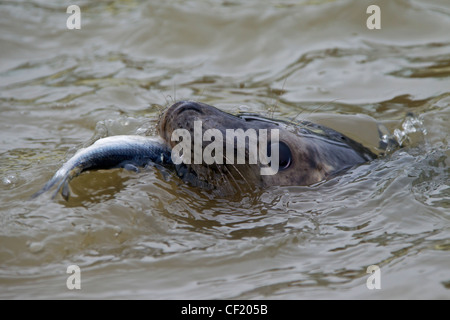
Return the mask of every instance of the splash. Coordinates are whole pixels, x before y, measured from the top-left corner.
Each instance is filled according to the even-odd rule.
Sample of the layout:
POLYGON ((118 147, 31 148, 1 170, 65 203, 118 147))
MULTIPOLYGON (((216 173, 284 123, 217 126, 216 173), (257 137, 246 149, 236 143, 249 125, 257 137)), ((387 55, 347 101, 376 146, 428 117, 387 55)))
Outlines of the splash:
POLYGON ((393 135, 401 147, 412 144, 418 140, 422 140, 427 133, 426 128, 425 128, 422 120, 411 113, 408 113, 403 121, 401 125, 401 129, 395 129, 393 135))

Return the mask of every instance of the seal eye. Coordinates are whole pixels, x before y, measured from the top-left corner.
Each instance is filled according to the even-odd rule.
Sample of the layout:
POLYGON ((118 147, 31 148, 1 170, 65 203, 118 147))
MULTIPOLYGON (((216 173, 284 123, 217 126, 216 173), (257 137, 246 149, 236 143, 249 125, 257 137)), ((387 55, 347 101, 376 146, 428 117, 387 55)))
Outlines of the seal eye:
MULTIPOLYGON (((278 147, 279 153, 279 170, 284 170, 290 167, 290 166, 292 162, 292 154, 289 147, 284 142, 280 142, 277 144, 273 144, 274 147, 278 147)), ((269 142, 267 146, 267 154, 270 158, 271 154, 272 143, 269 142)))

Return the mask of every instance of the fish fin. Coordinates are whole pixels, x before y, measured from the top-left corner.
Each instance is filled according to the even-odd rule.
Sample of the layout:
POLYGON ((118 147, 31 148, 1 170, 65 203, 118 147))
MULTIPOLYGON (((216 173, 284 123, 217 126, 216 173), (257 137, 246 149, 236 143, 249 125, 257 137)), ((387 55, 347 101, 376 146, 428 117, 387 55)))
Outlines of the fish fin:
POLYGON ((69 179, 66 179, 63 184, 63 185, 61 193, 62 197, 67 201, 68 201, 70 196, 70 192, 69 179))
POLYGON ((158 169, 158 170, 162 175, 165 181, 168 181, 171 174, 171 172, 169 172, 167 168, 160 164, 156 163, 148 163, 145 167, 145 169, 149 169, 150 167, 158 169))
POLYGON ((126 163, 128 164, 124 164, 123 167, 124 169, 138 173, 140 172, 139 168, 136 166, 130 163, 126 163))
POLYGON ((33 199, 48 191, 53 188, 56 183, 57 185, 56 189, 51 198, 54 199, 61 189, 62 187, 62 195, 66 201, 68 200, 70 192, 69 185, 68 185, 70 181, 82 171, 78 168, 75 168, 69 171, 60 169, 44 186, 43 188, 31 196, 31 199, 33 199))
POLYGON ((51 189, 54 185, 62 179, 62 177, 57 173, 38 191, 31 196, 30 198, 33 199, 37 198, 37 197, 51 189))
POLYGON ((54 199, 61 189, 61 188, 63 185, 63 184, 67 183, 67 177, 64 177, 61 181, 57 186, 56 189, 51 198, 54 199))

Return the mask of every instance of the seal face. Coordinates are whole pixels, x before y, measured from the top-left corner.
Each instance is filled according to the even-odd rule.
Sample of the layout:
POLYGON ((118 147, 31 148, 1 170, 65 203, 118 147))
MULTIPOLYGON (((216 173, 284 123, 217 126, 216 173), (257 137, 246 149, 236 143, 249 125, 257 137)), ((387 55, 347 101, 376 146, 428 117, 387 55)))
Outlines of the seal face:
MULTIPOLYGON (((269 157, 275 145, 278 149, 278 170, 275 174, 265 175, 261 174, 261 170, 264 166, 263 162, 250 163, 252 143, 251 138, 245 141, 245 163, 228 163, 228 152, 220 163, 195 162, 194 155, 190 155, 189 161, 177 166, 177 172, 185 180, 195 185, 216 190, 221 193, 238 192, 248 189, 263 188, 276 185, 282 186, 297 185, 310 185, 328 178, 351 167, 375 159, 376 155, 362 145, 332 129, 305 121, 295 124, 248 114, 235 115, 229 114, 207 104, 190 101, 180 101, 168 108, 161 118, 159 124, 159 134, 172 149, 180 142, 172 136, 179 129, 183 129, 193 137, 199 134, 196 124, 200 121, 202 125, 200 135, 204 136, 208 130, 215 130, 225 136, 230 129, 243 133, 253 129, 260 139, 261 129, 272 130, 278 130, 278 140, 276 145, 269 143, 266 148, 269 157)), ((201 141, 202 152, 206 150, 211 141, 201 141)), ((234 155, 239 152, 237 144, 233 143, 234 155)), ((230 144, 224 142, 223 149, 229 148, 230 144)), ((195 148, 193 138, 190 143, 193 150, 195 148)), ((274 137, 269 134, 269 141, 274 137)))

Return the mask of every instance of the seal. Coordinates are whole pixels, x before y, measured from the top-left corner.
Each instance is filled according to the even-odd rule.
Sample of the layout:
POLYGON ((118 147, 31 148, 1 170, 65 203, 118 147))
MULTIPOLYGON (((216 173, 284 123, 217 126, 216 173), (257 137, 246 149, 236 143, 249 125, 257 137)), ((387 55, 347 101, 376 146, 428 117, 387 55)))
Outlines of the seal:
MULTIPOLYGON (((228 129, 240 129, 244 132, 251 128, 257 132, 261 129, 277 129, 279 133, 279 158, 278 173, 271 175, 261 175, 261 163, 250 164, 249 157, 249 141, 245 146, 246 161, 242 164, 228 164, 224 160, 222 164, 193 163, 178 167, 177 171, 184 180, 196 185, 219 191, 219 193, 231 193, 247 189, 262 188, 273 186, 310 185, 336 175, 356 165, 375 159, 377 156, 366 147, 342 134, 329 128, 306 121, 294 123, 266 118, 252 114, 232 115, 207 104, 191 101, 180 101, 168 108, 161 118, 159 124, 159 133, 163 140, 172 148, 179 142, 172 140, 172 133, 178 129, 186 129, 193 137, 195 121, 202 121, 202 135, 209 129, 219 130, 224 136, 228 129)), ((203 141, 202 148, 206 148, 208 142, 203 141)))
MULTIPOLYGON (((60 168, 43 188, 31 197, 36 197, 57 185, 53 198, 61 189, 63 197, 67 200, 69 196, 69 181, 87 170, 122 168, 137 171, 142 167, 164 167, 174 172, 185 182, 214 192, 221 195, 233 194, 273 186, 310 185, 339 174, 352 167, 374 159, 378 156, 359 143, 336 131, 324 126, 307 121, 302 121, 294 123, 262 117, 254 114, 245 113, 234 115, 227 113, 207 104, 191 101, 179 101, 167 109, 160 118, 158 123, 159 137, 125 136, 116 136, 100 139, 90 146, 80 150, 60 168), (174 134, 180 130, 193 137, 197 135, 204 137, 208 130, 225 135, 231 130, 238 133, 230 140, 221 141, 224 149, 232 148, 222 155, 214 151, 215 159, 224 161, 209 162, 204 159, 196 162, 195 153, 182 154, 183 161, 179 162, 174 161, 174 153, 180 140, 174 139, 174 134), (268 163, 261 160, 250 162, 255 141, 244 135, 250 131, 256 134, 260 143, 262 134, 270 130, 271 134, 268 138, 265 152, 272 162, 268 163), (261 174, 263 168, 271 164, 277 168, 272 174, 261 174), (240 151, 243 156, 243 161, 235 163, 229 159, 230 155, 237 155, 240 151), (200 133, 196 127, 196 123, 202 123, 200 133), (238 140, 245 141, 239 146, 238 140), (277 134, 272 137, 273 129, 277 134)), ((196 147, 194 139, 184 143, 195 150, 203 152, 210 149, 211 137, 210 142, 203 140, 196 147)))

